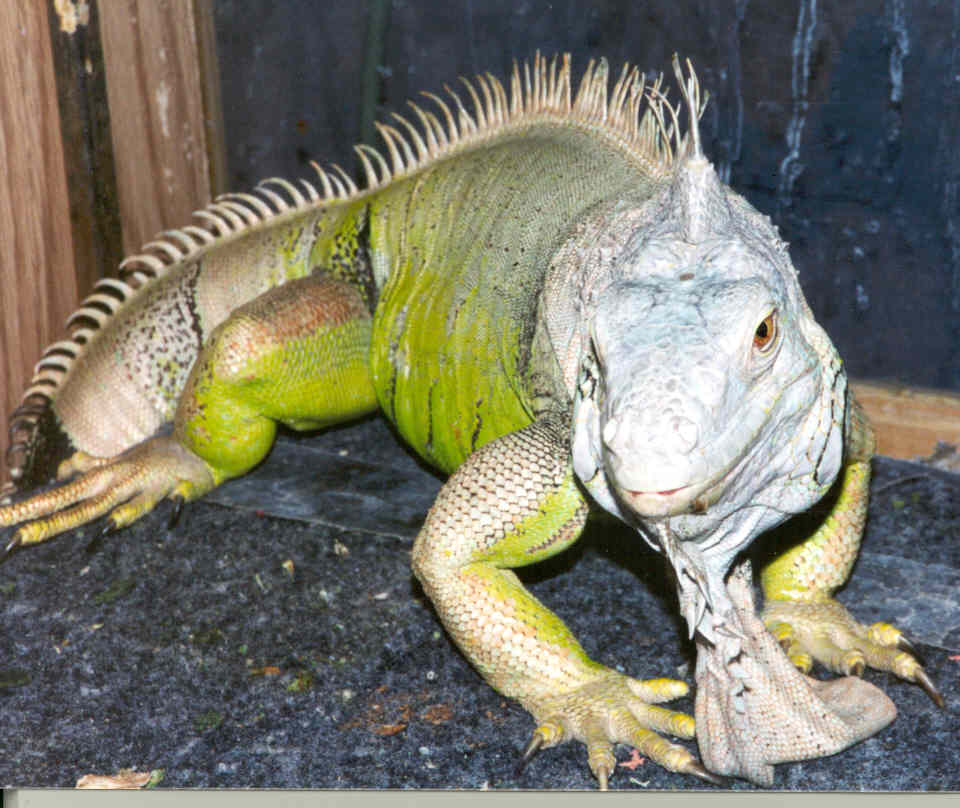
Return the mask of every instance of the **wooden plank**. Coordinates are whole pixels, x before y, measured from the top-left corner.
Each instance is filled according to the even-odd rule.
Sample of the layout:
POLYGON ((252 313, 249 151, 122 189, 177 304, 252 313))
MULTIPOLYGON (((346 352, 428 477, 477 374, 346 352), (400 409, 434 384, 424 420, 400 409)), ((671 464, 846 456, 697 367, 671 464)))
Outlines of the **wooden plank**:
MULTIPOLYGON (((197 26, 197 0, 114 0, 100 5, 100 25, 105 59, 118 193, 122 222, 124 252, 135 252, 161 230, 190 223, 192 212, 209 201, 211 194, 211 171, 208 153, 208 126, 204 105, 204 77, 210 75, 209 62, 201 64, 197 26)), ((204 47, 212 45, 208 36, 204 47)))
POLYGON ((200 86, 202 97, 206 143, 205 151, 208 156, 210 194, 214 197, 232 189, 228 187, 227 147, 222 103, 219 62, 217 56, 214 0, 195 0, 194 16, 197 34, 197 51, 200 70, 200 86))
POLYGON ((73 3, 62 0, 48 0, 51 42, 60 116, 61 140, 64 150, 77 287, 84 294, 101 278, 113 273, 122 257, 121 230, 116 188, 103 55, 96 3, 86 5, 84 14, 73 3))
MULTIPOLYGON (((77 296, 68 197, 46 4, 41 2, 0 2, 0 201, 0 405, 6 415, 19 404, 20 396, 43 349, 61 336, 64 320, 76 306, 77 296)), ((7 446, 6 428, 0 432, 4 453, 7 446)), ((0 464, 4 481, 7 474, 5 462, 0 464)))
POLYGON ((960 394, 946 391, 921 389, 880 382, 852 381, 851 387, 857 399, 864 408, 876 431, 879 454, 905 459, 931 456, 938 441, 960 445, 960 394))

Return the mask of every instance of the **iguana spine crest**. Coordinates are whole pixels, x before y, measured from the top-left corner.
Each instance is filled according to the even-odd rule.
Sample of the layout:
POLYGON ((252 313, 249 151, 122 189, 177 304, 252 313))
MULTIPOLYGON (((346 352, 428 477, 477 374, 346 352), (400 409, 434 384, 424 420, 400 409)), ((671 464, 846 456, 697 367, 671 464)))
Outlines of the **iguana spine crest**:
POLYGON ((574 97, 571 92, 571 67, 569 53, 549 60, 537 53, 533 63, 514 64, 509 92, 493 74, 477 75, 473 82, 460 77, 474 109, 470 113, 457 92, 445 85, 453 107, 435 93, 422 93, 439 109, 439 115, 410 101, 410 106, 420 123, 420 129, 399 113, 392 116, 401 128, 377 122, 389 162, 380 151, 364 144, 354 147, 365 173, 366 185, 361 189, 337 163, 326 169, 311 162, 318 175, 319 187, 301 178, 300 187, 280 177, 262 180, 252 193, 226 193, 193 215, 201 222, 165 231, 119 265, 121 279, 102 278, 67 321, 71 336, 49 346, 35 366, 33 376, 10 420, 7 464, 14 482, 22 475, 38 423, 88 345, 108 323, 151 282, 227 240, 313 206, 347 202, 463 150, 476 147, 493 138, 544 120, 588 128, 637 160, 649 176, 666 176, 691 139, 699 152, 698 118, 703 111, 697 78, 688 61, 686 78, 676 58, 673 65, 688 107, 690 136, 682 136, 678 111, 660 90, 662 75, 649 85, 637 67, 626 64, 610 91, 607 60, 590 61, 574 97))

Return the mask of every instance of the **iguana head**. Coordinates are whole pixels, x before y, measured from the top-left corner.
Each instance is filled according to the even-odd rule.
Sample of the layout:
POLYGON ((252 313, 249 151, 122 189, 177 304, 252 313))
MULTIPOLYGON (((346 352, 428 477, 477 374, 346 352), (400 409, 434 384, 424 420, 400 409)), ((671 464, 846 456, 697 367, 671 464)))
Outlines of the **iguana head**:
POLYGON ((667 186, 633 215, 619 215, 619 222, 634 221, 633 230, 590 276, 580 310, 579 369, 575 390, 574 471, 602 506, 641 528, 647 538, 670 554, 678 573, 698 594, 691 594, 691 630, 722 594, 722 580, 734 556, 763 530, 808 507, 825 492, 837 474, 841 462, 845 379, 833 346, 811 316, 783 244, 770 223, 724 185, 700 154, 686 157, 667 186))

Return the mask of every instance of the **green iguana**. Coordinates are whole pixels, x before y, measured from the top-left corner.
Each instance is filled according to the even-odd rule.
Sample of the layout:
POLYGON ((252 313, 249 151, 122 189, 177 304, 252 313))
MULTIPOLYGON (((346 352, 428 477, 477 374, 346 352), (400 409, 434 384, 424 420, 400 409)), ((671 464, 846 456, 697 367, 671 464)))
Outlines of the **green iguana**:
POLYGON ((360 191, 341 169, 318 170, 319 187, 270 179, 251 194, 224 195, 199 214, 206 224, 169 231, 122 264, 126 280, 103 280, 73 317, 74 334, 49 348, 11 423, 10 472, 21 491, 55 474, 61 485, 0 508, 0 526, 18 525, 7 552, 105 516, 115 528, 139 519, 165 497, 187 502, 257 465, 271 448, 278 423, 304 431, 381 408, 422 458, 450 475, 415 542, 412 567, 447 630, 486 681, 530 711, 537 724, 523 757, 571 738, 586 743, 591 772, 605 788, 615 765, 613 744, 630 744, 666 768, 716 781, 715 773, 772 783, 773 763, 834 753, 891 722, 896 710, 884 693, 853 675, 822 684, 803 675, 815 660, 844 675, 875 666, 921 684, 938 703, 942 700, 899 631, 885 623, 864 628, 831 596, 851 571, 864 525, 872 432, 848 390, 840 359, 803 299, 787 250, 771 223, 720 182, 701 149, 697 123, 705 102, 691 68, 674 63, 686 109, 673 106, 629 66, 610 89, 606 62, 590 63, 574 96, 568 56, 551 62, 514 68, 509 92, 489 74, 464 83, 468 105, 452 90, 431 112, 412 104, 419 128, 403 117, 380 127, 386 154, 358 146, 368 185, 360 191), (657 705, 688 693, 687 683, 663 678, 638 681, 590 659, 563 623, 527 592, 511 569, 555 555, 575 541, 594 505, 618 516, 669 559, 675 572, 680 608, 698 645, 696 720, 657 705), (829 494, 835 503, 819 530, 762 569, 765 627, 754 614, 749 569, 734 558, 760 534, 829 494), (698 739, 702 761, 661 734, 698 739))

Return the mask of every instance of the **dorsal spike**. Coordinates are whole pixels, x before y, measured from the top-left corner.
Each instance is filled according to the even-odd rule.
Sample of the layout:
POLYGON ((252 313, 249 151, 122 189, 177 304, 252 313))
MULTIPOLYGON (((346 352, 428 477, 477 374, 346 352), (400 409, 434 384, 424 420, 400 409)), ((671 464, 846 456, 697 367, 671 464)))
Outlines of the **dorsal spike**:
MULTIPOLYGON (((685 139, 687 156, 703 156, 699 124, 702 113, 708 99, 708 94, 701 99, 701 95, 699 83, 690 60, 686 59, 686 67, 687 71, 685 76, 678 55, 674 53, 673 60, 673 68, 687 111, 689 120, 687 133, 685 139)), ((678 124, 676 131, 680 132, 678 124)), ((680 145, 678 141, 678 151, 680 145)))
POLYGON ((311 161, 310 164, 316 172, 320 180, 324 200, 334 199, 335 194, 334 190, 327 171, 322 168, 316 161, 311 161))
POLYGON ((263 181, 263 184, 272 184, 281 188, 286 191, 297 207, 306 205, 306 200, 297 188, 289 181, 281 177, 274 177, 263 181))
POLYGON ((417 161, 425 160, 429 155, 429 151, 426 144, 423 140, 418 129, 406 118, 394 112, 393 117, 407 130, 413 143, 417 150, 418 156, 417 161))
POLYGON ((476 121, 477 128, 484 129, 487 127, 487 121, 483 105, 472 82, 461 76, 460 81, 464 84, 471 98, 474 108, 474 117, 476 121))
POLYGON ((406 164, 397 147, 396 138, 397 132, 390 127, 378 122, 374 124, 377 130, 387 147, 388 154, 393 164, 392 173, 397 174, 402 173, 406 168, 406 164))
POLYGON ((193 216, 208 222, 219 232, 221 236, 227 236, 233 234, 233 229, 230 225, 228 220, 214 213, 210 208, 195 211, 193 216))
POLYGON ((259 223, 261 220, 257 213, 248 206, 236 200, 223 197, 219 197, 216 203, 219 208, 224 208, 233 212, 246 222, 246 226, 253 226, 259 223))
POLYGON ((459 132, 454 118, 449 107, 441 97, 433 93, 424 93, 425 97, 429 98, 440 107, 443 113, 446 124, 447 139, 451 142, 456 142, 459 138, 459 132))
POLYGON ((257 212, 264 219, 269 218, 273 213, 263 200, 249 193, 230 193, 219 196, 218 199, 241 201, 257 212))
POLYGON ((435 132, 429 119, 426 114, 419 106, 410 101, 409 104, 419 118, 424 131, 427 137, 426 142, 429 156, 435 156, 439 151, 439 145, 437 141, 435 132))
POLYGON ((177 241, 184 246, 188 255, 197 250, 200 246, 194 237, 187 233, 182 229, 166 230, 158 234, 165 239, 172 241, 177 241))
POLYGON ((444 89, 454 102, 457 108, 457 117, 461 136, 468 136, 477 130, 476 123, 473 118, 466 109, 458 93, 457 93, 447 85, 444 85, 444 89))
POLYGON ((215 236, 207 230, 196 225, 191 224, 182 227, 181 230, 195 237, 204 244, 209 244, 215 241, 215 236))
POLYGON ((274 215, 278 212, 284 212, 290 209, 289 203, 279 194, 266 186, 266 181, 262 181, 258 185, 256 189, 258 193, 262 194, 264 197, 272 202, 275 208, 274 215))
POLYGON ((333 162, 332 167, 334 171, 342 180, 348 194, 355 194, 358 192, 358 188, 356 184, 341 166, 333 162))
POLYGON ((320 196, 315 186, 306 180, 300 177, 299 182, 301 186, 311 202, 316 202, 320 201, 320 196))
POLYGON ((142 250, 151 250, 162 253, 172 262, 182 260, 185 254, 181 249, 169 241, 161 240, 154 240, 143 245, 142 250))
POLYGON ((355 152, 359 158, 364 171, 367 187, 371 189, 377 188, 381 183, 366 153, 374 151, 364 144, 359 144, 354 147, 355 152))

